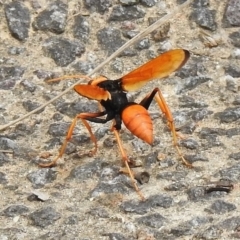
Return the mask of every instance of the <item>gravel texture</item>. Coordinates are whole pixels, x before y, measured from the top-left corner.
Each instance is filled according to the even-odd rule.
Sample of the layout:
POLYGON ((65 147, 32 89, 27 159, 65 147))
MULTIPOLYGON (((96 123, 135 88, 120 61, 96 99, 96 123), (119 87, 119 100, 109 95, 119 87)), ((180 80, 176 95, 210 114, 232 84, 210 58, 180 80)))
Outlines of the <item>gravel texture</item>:
MULTIPOLYGON (((240 177, 240 152, 239 148, 240 138, 240 0, 193 0, 191 4, 180 13, 151 34, 127 49, 98 73, 112 79, 116 79, 167 50, 177 48, 188 49, 191 53, 190 59, 184 67, 167 79, 152 81, 137 92, 129 93, 129 98, 138 102, 155 87, 160 87, 173 113, 177 129, 185 138, 179 140, 179 146, 186 159, 194 165, 193 169, 186 168, 181 162, 172 142, 171 134, 156 104, 152 104, 149 111, 154 123, 154 144, 150 146, 133 136, 123 127, 121 138, 128 155, 138 167, 134 169, 141 178, 139 186, 147 201, 142 202, 134 190, 128 176, 120 173, 122 162, 114 137, 110 130, 111 124, 90 124, 98 140, 99 149, 95 156, 89 156, 89 152, 93 146, 85 128, 79 123, 63 157, 54 168, 39 168, 38 163, 53 159, 57 154, 72 118, 79 112, 95 112, 99 108, 95 102, 78 96, 73 90, 53 103, 19 123, 0 132, 0 239, 32 239, 127 240, 218 239, 240 239, 240 193, 239 189, 240 177)), ((117 1, 73 0, 49 1, 45 0, 15 1, 0 1, 0 125, 3 125, 25 114, 51 99, 73 84, 75 80, 65 80, 50 84, 45 80, 65 75, 88 73, 126 42, 154 22, 171 11, 185 0, 123 0, 117 1)))

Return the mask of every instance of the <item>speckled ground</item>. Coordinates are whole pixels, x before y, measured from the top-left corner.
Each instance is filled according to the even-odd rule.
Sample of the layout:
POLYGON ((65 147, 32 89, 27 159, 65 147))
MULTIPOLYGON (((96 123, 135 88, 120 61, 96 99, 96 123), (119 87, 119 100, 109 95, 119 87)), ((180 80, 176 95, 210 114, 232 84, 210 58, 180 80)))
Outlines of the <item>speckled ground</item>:
MULTIPOLYGON (((240 158, 239 149, 240 134, 239 83, 240 72, 238 67, 235 72, 228 66, 239 66, 239 50, 229 37, 233 32, 239 31, 239 26, 224 27, 223 21, 228 1, 211 1, 192 1, 206 6, 207 9, 214 10, 215 30, 203 30, 196 22, 196 18, 190 18, 194 11, 203 11, 202 7, 190 5, 170 21, 170 29, 165 39, 160 41, 154 41, 152 34, 148 36, 150 44, 146 50, 133 49, 136 54, 119 57, 101 70, 100 74, 116 79, 162 52, 175 48, 183 48, 191 51, 191 56, 185 67, 176 74, 163 81, 155 80, 136 93, 131 93, 130 97, 138 102, 156 86, 160 87, 175 117, 177 126, 185 137, 180 146, 186 158, 193 162, 194 169, 189 169, 183 166, 173 145, 171 135, 154 102, 149 111, 153 119, 155 141, 151 147, 130 135, 124 127, 121 135, 124 147, 131 158, 141 161, 143 166, 136 169, 144 169, 150 173, 150 181, 140 186, 142 192, 147 199, 146 203, 141 203, 128 178, 118 173, 121 163, 121 158, 112 134, 108 129, 111 125, 90 124, 98 137, 99 150, 95 157, 79 156, 78 152, 87 152, 92 146, 85 130, 79 122, 74 140, 67 148, 67 152, 54 169, 40 169, 37 164, 40 160, 51 159, 58 154, 59 144, 63 140, 68 124, 78 109, 95 110, 95 103, 82 99, 72 91, 68 93, 54 103, 47 106, 43 112, 35 114, 16 125, 2 131, 0 137, 1 149, 14 150, 14 154, 0 153, 0 239, 124 239, 230 239, 239 238, 240 217, 239 212, 239 184, 240 178, 238 162, 240 158), (205 191, 213 186, 210 183, 225 179, 230 181, 230 186, 220 186, 220 191, 205 191), (203 32, 207 32, 213 48, 206 42, 206 36, 203 32), (233 189, 228 193, 233 184, 233 189)), ((148 7, 138 4, 146 13, 143 18, 126 22, 108 20, 113 8, 119 5, 119 1, 112 1, 112 6, 103 14, 85 8, 83 1, 65 1, 68 5, 68 18, 64 32, 58 35, 49 31, 36 31, 30 25, 28 38, 24 41, 17 41, 9 32, 4 11, 5 0, 0 5, 0 67, 21 66, 25 72, 16 82, 15 86, 0 91, 0 124, 3 125, 27 113, 26 109, 37 103, 42 104, 71 85, 74 81, 64 81, 54 84, 47 84, 44 80, 49 77, 80 73, 72 66, 79 61, 83 62, 88 69, 102 62, 107 56, 107 51, 97 42, 97 34, 100 29, 111 26, 124 32, 124 25, 134 25, 136 31, 141 31, 148 26, 149 16, 158 18, 171 11, 177 5, 176 1, 156 1, 156 6, 148 7), (74 14, 83 14, 89 23, 90 31, 85 47, 85 52, 68 66, 58 66, 43 50, 43 43, 51 36, 58 36, 73 40, 74 14), (16 53, 13 47, 21 49, 20 53, 16 53)), ((51 2, 44 0, 38 1, 24 1, 23 4, 30 9, 31 24, 36 17, 51 2), (41 8, 34 8, 38 2, 41 8)))

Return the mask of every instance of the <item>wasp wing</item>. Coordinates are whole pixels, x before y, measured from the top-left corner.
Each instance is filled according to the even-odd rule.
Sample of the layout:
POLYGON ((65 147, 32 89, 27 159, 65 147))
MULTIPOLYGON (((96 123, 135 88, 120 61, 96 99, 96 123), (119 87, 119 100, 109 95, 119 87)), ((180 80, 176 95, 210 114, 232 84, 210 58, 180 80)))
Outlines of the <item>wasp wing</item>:
POLYGON ((190 55, 189 51, 182 49, 174 49, 176 50, 171 50, 162 54, 156 58, 152 60, 151 60, 138 68, 127 74, 120 79, 121 81, 123 90, 128 91, 133 91, 138 89, 144 86, 145 84, 153 79, 158 78, 163 78, 168 76, 168 75, 182 67, 186 62, 188 59, 190 55))
POLYGON ((74 90, 82 96, 92 100, 96 100, 98 101, 111 99, 111 96, 109 92, 95 85, 85 85, 79 84, 74 86, 74 90))

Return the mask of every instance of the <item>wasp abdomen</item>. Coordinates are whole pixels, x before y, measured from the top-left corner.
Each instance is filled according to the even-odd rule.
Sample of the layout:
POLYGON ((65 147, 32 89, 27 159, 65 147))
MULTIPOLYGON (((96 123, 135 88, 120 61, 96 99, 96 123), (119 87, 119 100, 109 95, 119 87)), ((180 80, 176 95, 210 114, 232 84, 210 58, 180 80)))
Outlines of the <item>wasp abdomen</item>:
POLYGON ((122 112, 122 118, 123 122, 129 131, 136 136, 146 142, 150 144, 152 144, 153 140, 153 128, 152 121, 146 109, 142 106, 138 104, 133 104, 135 105, 130 105, 125 108, 122 112))

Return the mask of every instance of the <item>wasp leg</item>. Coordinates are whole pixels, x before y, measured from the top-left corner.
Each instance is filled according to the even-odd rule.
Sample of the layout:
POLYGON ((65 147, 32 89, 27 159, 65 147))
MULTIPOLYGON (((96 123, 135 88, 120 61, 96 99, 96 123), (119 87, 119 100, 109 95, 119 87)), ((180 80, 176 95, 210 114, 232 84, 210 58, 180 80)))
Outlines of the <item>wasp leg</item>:
POLYGON ((191 168, 192 166, 192 164, 187 161, 184 157, 178 145, 177 136, 178 136, 176 131, 174 122, 172 114, 159 88, 155 88, 152 92, 147 95, 140 103, 140 105, 141 105, 147 109, 148 109, 153 99, 154 98, 158 104, 161 110, 165 116, 168 122, 168 126, 172 132, 174 145, 175 146, 180 157, 182 161, 187 167, 191 168))
POLYGON ((76 116, 73 120, 69 128, 64 142, 59 151, 59 153, 57 157, 52 161, 49 163, 44 164, 39 164, 39 166, 44 167, 51 167, 55 165, 59 158, 61 158, 65 151, 67 144, 71 138, 72 135, 78 119, 80 119, 89 132, 90 136, 91 139, 94 144, 94 149, 89 152, 93 155, 96 153, 97 149, 97 142, 96 138, 92 132, 91 128, 89 124, 86 120, 88 120, 94 122, 100 122, 105 123, 106 121, 106 119, 98 119, 97 117, 103 116, 107 113, 104 111, 103 112, 95 113, 81 113, 76 116))
POLYGON ((143 202, 145 199, 142 193, 138 187, 135 180, 132 172, 130 168, 128 163, 129 161, 129 160, 123 148, 121 140, 119 136, 119 131, 114 128, 116 127, 113 127, 112 130, 114 133, 117 140, 118 146, 122 156, 122 158, 126 167, 127 171, 127 172, 129 175, 131 179, 133 185, 137 193, 140 197, 143 202))

